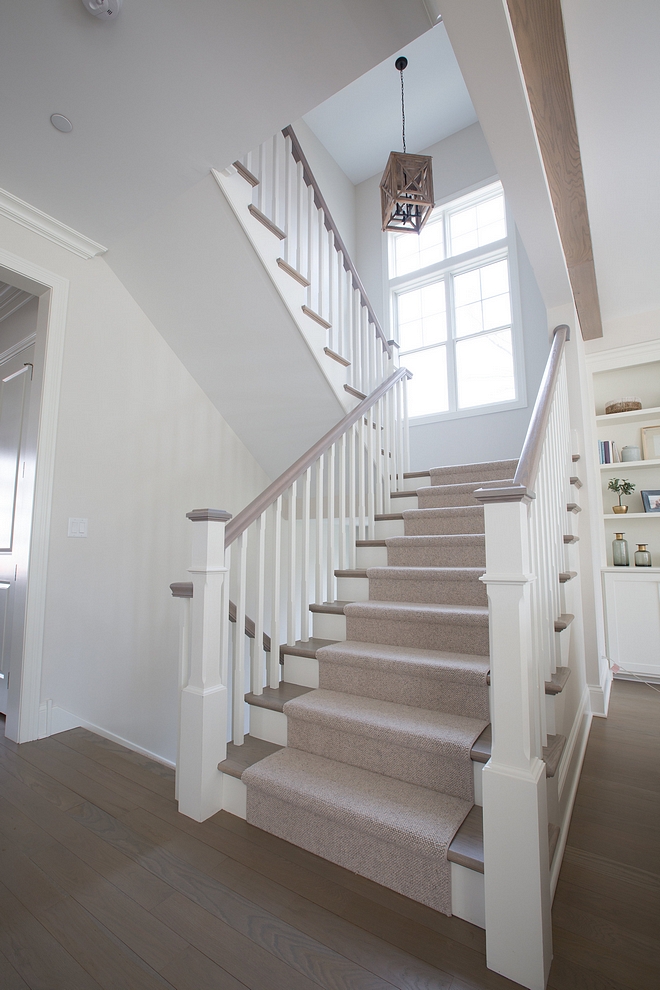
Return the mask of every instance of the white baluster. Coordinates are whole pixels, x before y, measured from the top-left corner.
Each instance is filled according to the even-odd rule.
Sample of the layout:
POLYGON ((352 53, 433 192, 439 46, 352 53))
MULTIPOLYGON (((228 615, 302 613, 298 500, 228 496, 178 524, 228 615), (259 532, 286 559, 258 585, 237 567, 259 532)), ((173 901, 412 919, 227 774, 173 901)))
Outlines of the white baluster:
POLYGON ((266 183, 265 164, 265 155, 264 144, 260 144, 258 151, 258 171, 259 185, 256 187, 257 191, 257 208, 263 213, 265 206, 264 191, 266 183))
POLYGON ((244 531, 236 540, 237 574, 238 590, 233 642, 233 741, 235 745, 242 745, 244 740, 245 703, 244 699, 245 691, 245 677, 246 669, 245 665, 246 643, 245 626, 246 604, 247 554, 248 531, 244 531))
MULTIPOLYGON (((362 541, 366 539, 366 524, 367 520, 365 492, 365 417, 361 416, 359 420, 357 470, 358 468, 358 523, 359 539, 362 541)), ((373 533, 370 533, 369 539, 373 539, 373 533)))
POLYGON ((316 464, 316 526, 315 530, 316 544, 315 564, 316 568, 315 577, 315 604, 322 604, 324 600, 324 561, 323 550, 324 546, 323 531, 324 509, 324 455, 321 455, 316 464))
POLYGON ((284 141, 284 232, 287 234, 284 245, 284 257, 288 264, 292 264, 292 244, 294 231, 293 214, 293 209, 295 201, 291 188, 292 182, 292 175, 294 163, 291 153, 291 141, 288 135, 284 141))
POLYGON ((376 512, 380 513, 384 512, 385 493, 384 492, 384 475, 385 471, 384 454, 384 442, 382 406, 382 399, 376 403, 375 412, 375 445, 376 443, 375 455, 376 512))
POLYGON ((403 469, 406 474, 410 471, 409 427, 408 407, 407 392, 407 384, 408 378, 403 378, 403 387, 403 469))
POLYGON ((271 166, 272 183, 271 196, 271 217, 274 223, 279 226, 278 219, 279 169, 278 145, 277 140, 277 132, 272 139, 271 155, 272 159, 271 166))
POLYGON ((296 539, 297 533, 297 484, 295 481, 289 490, 289 534, 288 549, 288 587, 287 610, 287 645, 292 646, 296 644, 296 607, 297 597, 296 593, 297 579, 296 539))
POLYGON ((346 473, 346 435, 344 434, 337 443, 338 457, 339 517, 338 539, 339 551, 339 558, 338 565, 340 569, 346 569, 346 473))
POLYGON ((325 233, 324 220, 325 216, 324 211, 319 209, 317 212, 317 220, 318 224, 317 235, 317 250, 318 252, 316 270, 316 278, 318 290, 317 295, 316 312, 322 317, 324 317, 325 292, 326 287, 325 282, 326 274, 324 262, 325 233))
POLYGON ((328 291, 328 315, 327 319, 331 326, 329 332, 329 347, 339 353, 340 353, 337 334, 337 324, 339 319, 336 309, 334 296, 335 290, 334 276, 336 261, 336 253, 334 243, 334 236, 333 232, 330 228, 327 232, 327 265, 328 291))
POLYGON ((303 167, 301 163, 297 161, 295 174, 296 190, 296 260, 295 264, 296 270, 300 273, 304 272, 303 265, 303 237, 305 206, 306 197, 305 192, 306 188, 303 175, 303 167))
POLYGON ((357 536, 355 502, 356 504, 356 470, 355 439, 357 426, 353 424, 349 431, 348 438, 348 531, 349 565, 351 569, 356 569, 356 542, 357 536))
POLYGON ((307 304, 310 308, 314 308, 313 292, 314 266, 313 254, 314 246, 314 228, 315 216, 317 212, 314 202, 314 193, 313 189, 310 185, 307 189, 307 278, 310 284, 307 289, 307 304))
POLYGON ((301 546, 301 594, 300 598, 301 610, 301 640, 306 643, 309 639, 310 616, 309 607, 310 602, 309 579, 310 555, 310 512, 311 490, 311 466, 303 475, 302 494, 302 523, 301 546))
POLYGON ((327 574, 327 587, 328 601, 336 601, 334 567, 334 541, 335 529, 334 525, 335 513, 335 447, 333 444, 329 449, 326 455, 327 460, 328 490, 327 530, 326 534, 327 554, 326 562, 327 574))
POLYGON ((367 449, 366 472, 366 487, 367 509, 368 518, 367 525, 370 540, 375 538, 375 520, 374 518, 376 510, 375 494, 375 483, 374 479, 375 471, 375 432, 374 411, 373 407, 366 413, 367 423, 367 449))
POLYGON ((264 624, 265 587, 266 581, 265 560, 266 514, 262 513, 256 521, 257 554, 256 565, 256 592, 255 631, 252 655, 251 676, 251 693, 258 695, 263 694, 264 678, 264 651, 263 646, 264 624))
POLYGON ((280 495, 273 506, 272 587, 271 626, 271 650, 269 658, 269 687, 278 688, 280 677, 279 655, 281 639, 281 541, 283 497, 280 495))

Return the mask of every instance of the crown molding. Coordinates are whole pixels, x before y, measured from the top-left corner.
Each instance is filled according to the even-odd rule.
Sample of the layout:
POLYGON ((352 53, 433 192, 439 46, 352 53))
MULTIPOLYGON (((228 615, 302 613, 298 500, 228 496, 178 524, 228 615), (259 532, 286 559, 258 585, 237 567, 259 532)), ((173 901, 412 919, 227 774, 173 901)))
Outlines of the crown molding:
POLYGON ((0 215, 14 221, 84 259, 89 259, 106 252, 107 248, 48 215, 5 190, 0 188, 0 215))

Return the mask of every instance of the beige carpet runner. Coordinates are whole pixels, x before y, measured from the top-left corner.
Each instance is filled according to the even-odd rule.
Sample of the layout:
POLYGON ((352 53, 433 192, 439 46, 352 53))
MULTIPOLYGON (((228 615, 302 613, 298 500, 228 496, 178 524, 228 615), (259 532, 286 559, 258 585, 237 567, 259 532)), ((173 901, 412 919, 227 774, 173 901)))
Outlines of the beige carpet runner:
POLYGON ((432 486, 418 491, 418 509, 403 511, 405 535, 386 540, 388 566, 368 568, 370 600, 345 606, 347 639, 318 651, 320 688, 287 703, 288 746, 245 771, 242 778, 247 785, 247 820, 254 825, 447 914, 451 914, 451 890, 447 848, 474 802, 471 747, 488 723, 488 614, 485 589, 479 579, 485 568, 483 509, 471 495, 477 487, 513 476, 516 461, 504 461, 431 470, 432 486))

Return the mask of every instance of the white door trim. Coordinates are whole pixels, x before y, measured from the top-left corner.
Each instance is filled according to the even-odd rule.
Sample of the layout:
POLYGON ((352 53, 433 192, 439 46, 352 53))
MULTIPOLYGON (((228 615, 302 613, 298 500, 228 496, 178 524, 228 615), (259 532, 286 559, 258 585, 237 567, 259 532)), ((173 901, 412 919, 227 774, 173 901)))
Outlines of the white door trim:
POLYGON ((0 248, 0 266, 37 284, 29 290, 40 296, 49 289, 49 308, 39 416, 34 502, 30 548, 23 657, 21 669, 17 727, 11 733, 17 742, 31 741, 39 737, 39 718, 47 580, 47 571, 58 415, 64 348, 69 281, 65 278, 0 248))

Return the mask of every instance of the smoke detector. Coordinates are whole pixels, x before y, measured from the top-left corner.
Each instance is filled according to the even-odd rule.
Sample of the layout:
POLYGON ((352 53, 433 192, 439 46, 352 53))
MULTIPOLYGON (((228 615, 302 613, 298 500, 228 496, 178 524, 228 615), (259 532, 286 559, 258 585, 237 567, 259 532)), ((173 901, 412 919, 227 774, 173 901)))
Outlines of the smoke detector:
POLYGON ((82 3, 89 13, 100 19, 115 19, 118 15, 121 9, 123 0, 82 0, 82 3))

